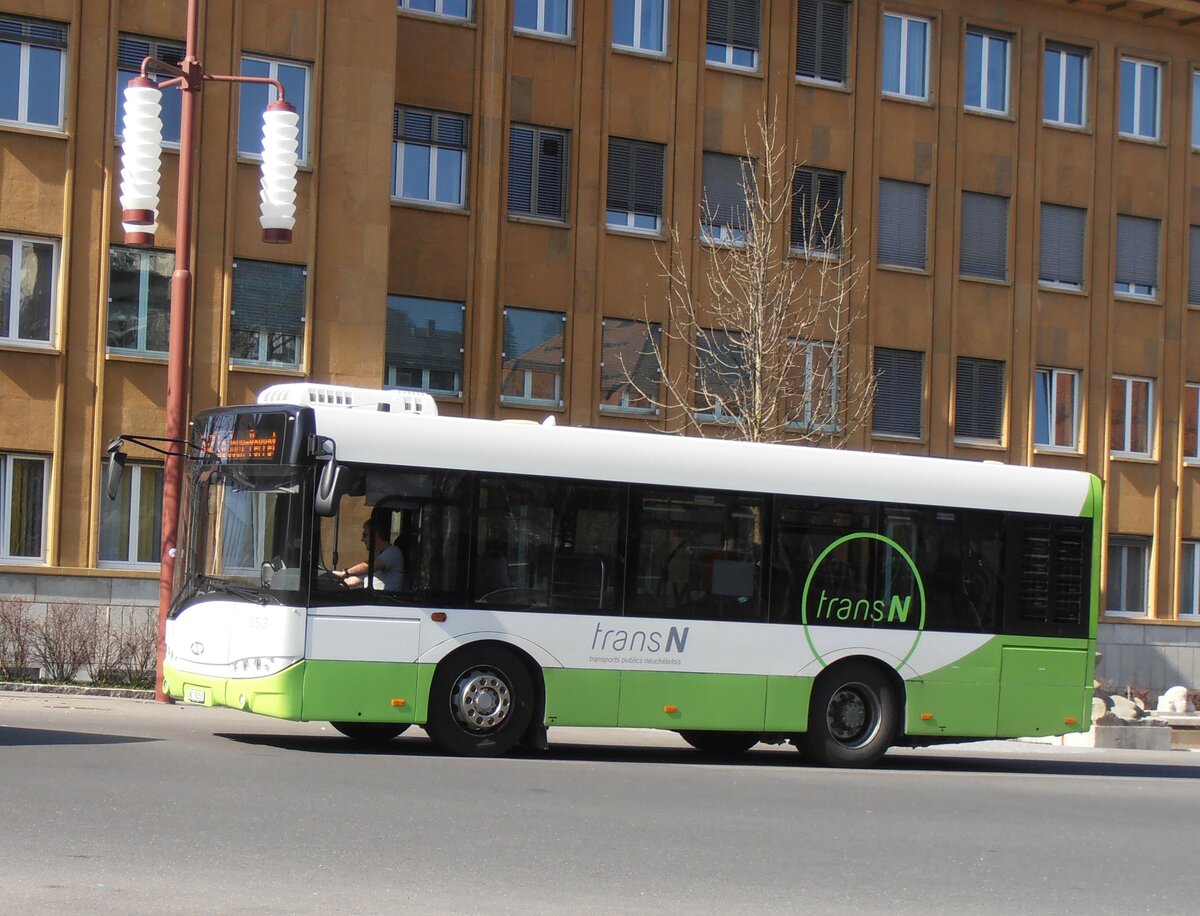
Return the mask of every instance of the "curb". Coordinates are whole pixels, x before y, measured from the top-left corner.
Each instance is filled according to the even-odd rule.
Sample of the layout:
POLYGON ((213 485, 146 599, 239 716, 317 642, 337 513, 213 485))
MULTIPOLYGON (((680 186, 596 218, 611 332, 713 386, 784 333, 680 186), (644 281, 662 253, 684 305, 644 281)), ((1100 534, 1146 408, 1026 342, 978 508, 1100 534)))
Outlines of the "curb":
POLYGON ((0 682, 0 691, 60 695, 106 697, 152 700, 156 697, 154 690, 127 688, 94 687, 81 685, 68 685, 13 682, 0 682))

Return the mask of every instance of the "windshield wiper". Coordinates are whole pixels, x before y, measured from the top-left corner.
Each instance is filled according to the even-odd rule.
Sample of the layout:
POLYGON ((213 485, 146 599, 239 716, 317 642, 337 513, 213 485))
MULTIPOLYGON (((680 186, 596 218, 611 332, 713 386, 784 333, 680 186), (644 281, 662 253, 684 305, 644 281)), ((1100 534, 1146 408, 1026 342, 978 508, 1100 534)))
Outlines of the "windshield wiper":
POLYGON ((196 588, 194 594, 198 595, 221 592, 264 605, 270 603, 280 604, 279 599, 267 590, 250 586, 239 585, 228 581, 203 574, 193 574, 196 580, 196 588))

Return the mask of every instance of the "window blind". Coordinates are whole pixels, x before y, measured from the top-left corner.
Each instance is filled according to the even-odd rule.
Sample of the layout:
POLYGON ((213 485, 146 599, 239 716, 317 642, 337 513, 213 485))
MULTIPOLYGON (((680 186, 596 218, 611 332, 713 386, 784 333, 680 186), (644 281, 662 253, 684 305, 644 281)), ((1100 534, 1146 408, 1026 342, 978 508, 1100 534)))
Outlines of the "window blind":
POLYGON ((879 189, 879 219, 877 257, 880 264, 924 269, 926 265, 927 207, 928 185, 888 179, 881 179, 879 189))
POLYGON ((796 169, 793 177, 791 227, 791 247, 795 250, 815 250, 835 253, 840 251, 842 242, 841 224, 843 203, 844 173, 803 167, 796 169))
POLYGON ((1004 281, 1007 277, 1007 251, 1009 198, 1000 196, 964 191, 962 195, 962 216, 960 258, 960 272, 963 275, 1004 281))
POLYGON ((67 28, 63 26, 43 21, 19 19, 5 17, 0 19, 0 39, 13 40, 28 44, 56 48, 67 48, 67 28))
POLYGON ((704 152, 702 161, 703 209, 701 222, 707 225, 747 228, 749 223, 746 191, 744 185, 749 176, 744 174, 744 169, 751 167, 749 162, 736 156, 718 153, 704 152))
POLYGON ((1188 303, 1200 305, 1200 226, 1190 226, 1188 278, 1188 303))
POLYGON ((1080 208, 1043 203, 1041 209, 1039 281, 1047 283, 1053 283, 1082 288, 1086 220, 1087 210, 1080 208))
POLYGON ((849 4, 843 0, 798 0, 796 76, 838 83, 845 83, 847 74, 849 4))
POLYGON ((706 39, 708 43, 757 50, 759 46, 760 34, 760 0, 708 0, 707 8, 706 39))
POLYGON ((1005 364, 1001 361, 963 357, 957 359, 955 402, 955 437, 959 439, 975 439, 999 442, 1003 431, 1004 383, 1005 364))
POLYGON ((873 406, 872 431, 878 434, 903 436, 919 438, 922 430, 923 374, 924 352, 884 348, 875 348, 874 367, 876 390, 873 406))
POLYGON ((663 149, 662 145, 612 137, 609 141, 606 200, 607 209, 657 217, 661 215, 663 190, 663 149))
POLYGON ((233 330, 272 332, 299 335, 303 333, 305 302, 306 269, 301 266, 242 260, 234 262, 231 315, 233 330))
POLYGON ((1147 286, 1157 288, 1159 221, 1155 219, 1123 215, 1117 215, 1117 226, 1116 282, 1147 286))

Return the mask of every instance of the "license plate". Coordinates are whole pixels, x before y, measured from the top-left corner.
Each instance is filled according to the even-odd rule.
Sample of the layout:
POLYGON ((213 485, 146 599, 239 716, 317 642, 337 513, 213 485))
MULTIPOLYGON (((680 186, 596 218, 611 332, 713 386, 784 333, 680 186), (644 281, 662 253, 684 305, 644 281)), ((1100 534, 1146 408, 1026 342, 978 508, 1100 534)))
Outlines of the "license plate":
POLYGON ((204 689, 194 688, 188 688, 186 698, 189 703, 205 704, 206 700, 206 692, 204 689))

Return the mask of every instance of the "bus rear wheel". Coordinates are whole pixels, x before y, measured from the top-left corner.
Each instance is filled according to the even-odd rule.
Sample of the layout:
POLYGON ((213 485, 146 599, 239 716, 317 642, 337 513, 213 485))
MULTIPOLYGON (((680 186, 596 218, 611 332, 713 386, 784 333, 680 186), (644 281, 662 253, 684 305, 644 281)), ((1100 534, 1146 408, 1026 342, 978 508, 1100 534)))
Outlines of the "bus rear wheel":
POLYGON ((440 663, 432 681, 428 719, 425 729, 434 742, 445 751, 460 756, 490 757, 503 755, 515 747, 527 732, 533 716, 535 692, 530 673, 515 653, 501 646, 466 647, 440 663))
POLYGON ((408 728, 408 724, 355 722, 330 722, 332 727, 347 737, 365 742, 373 742, 380 743, 388 741, 398 736, 408 728))
POLYGON ((694 731, 689 730, 678 732, 684 741, 704 754, 722 757, 739 755, 747 751, 760 741, 762 736, 755 733, 746 732, 694 731))
POLYGON ((796 744, 806 758, 824 766, 847 767, 868 767, 877 763, 889 748, 897 731, 899 703, 895 686, 876 666, 859 660, 831 667, 818 678, 810 698, 808 731, 796 737, 796 744))

